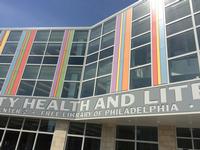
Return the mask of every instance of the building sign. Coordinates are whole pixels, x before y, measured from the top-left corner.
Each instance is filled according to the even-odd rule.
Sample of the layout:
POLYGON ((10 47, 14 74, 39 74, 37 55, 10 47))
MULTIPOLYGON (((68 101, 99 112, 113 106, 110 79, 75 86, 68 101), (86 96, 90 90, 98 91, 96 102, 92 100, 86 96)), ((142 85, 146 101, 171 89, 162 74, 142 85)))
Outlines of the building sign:
POLYGON ((47 98, 32 97, 10 96, 0 96, 0 114, 6 115, 10 115, 36 117, 51 118, 73 120, 89 119, 106 118, 120 117, 129 116, 129 117, 140 116, 157 115, 164 114, 172 114, 200 112, 200 79, 196 80, 163 86, 140 89, 122 93, 105 95, 96 97, 87 98, 79 100, 70 100, 47 98))

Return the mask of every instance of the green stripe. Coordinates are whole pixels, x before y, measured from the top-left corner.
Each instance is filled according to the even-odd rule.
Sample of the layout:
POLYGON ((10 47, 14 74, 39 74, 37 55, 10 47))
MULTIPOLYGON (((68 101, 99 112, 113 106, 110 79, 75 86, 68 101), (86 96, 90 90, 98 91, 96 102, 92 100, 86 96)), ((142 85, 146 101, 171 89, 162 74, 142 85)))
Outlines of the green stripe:
POLYGON ((58 90, 56 92, 56 97, 60 97, 62 92, 63 85, 64 83, 65 73, 67 69, 67 66, 69 58, 71 48, 72 44, 72 42, 74 34, 74 30, 71 30, 70 33, 69 42, 68 40, 66 51, 67 49, 67 51, 66 55, 64 59, 65 60, 63 65, 62 66, 61 76, 58 86, 58 90))

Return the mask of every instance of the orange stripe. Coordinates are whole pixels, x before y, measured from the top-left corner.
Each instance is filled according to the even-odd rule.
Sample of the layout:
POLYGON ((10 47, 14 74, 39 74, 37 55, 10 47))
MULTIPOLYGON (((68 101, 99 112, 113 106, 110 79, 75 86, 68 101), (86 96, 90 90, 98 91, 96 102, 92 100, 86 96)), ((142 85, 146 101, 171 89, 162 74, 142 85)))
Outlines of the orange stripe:
POLYGON ((122 87, 123 92, 124 90, 128 90, 129 73, 130 57, 131 41, 131 26, 132 12, 132 8, 127 11, 126 20, 126 28, 125 39, 124 54, 124 63, 123 72, 122 87))

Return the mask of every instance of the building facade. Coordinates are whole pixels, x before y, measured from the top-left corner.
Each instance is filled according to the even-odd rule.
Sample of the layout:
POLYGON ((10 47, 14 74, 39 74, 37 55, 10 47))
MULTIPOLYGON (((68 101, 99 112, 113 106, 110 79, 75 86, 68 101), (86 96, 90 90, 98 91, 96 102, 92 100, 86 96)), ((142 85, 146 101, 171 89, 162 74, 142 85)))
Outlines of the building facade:
POLYGON ((200 78, 200 0, 140 0, 127 8, 90 27, 63 28, 2 28, 0 32, 0 144, 2 150, 121 150, 184 150, 188 149, 195 150, 200 149, 200 78))

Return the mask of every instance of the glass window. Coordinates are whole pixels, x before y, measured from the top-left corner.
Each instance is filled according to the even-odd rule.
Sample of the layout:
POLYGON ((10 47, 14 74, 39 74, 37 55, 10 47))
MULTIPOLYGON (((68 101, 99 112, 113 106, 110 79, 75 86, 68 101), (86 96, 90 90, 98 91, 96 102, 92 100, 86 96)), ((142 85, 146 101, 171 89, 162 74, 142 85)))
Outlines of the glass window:
POLYGON ((77 98, 78 97, 79 87, 79 83, 73 82, 65 82, 63 88, 62 92, 62 96, 60 97, 65 98, 77 98))
POLYGON ((196 49, 194 35, 194 31, 192 30, 190 31, 188 31, 177 35, 169 38, 167 39, 168 49, 168 56, 170 57, 175 56, 189 52, 197 50, 196 49))
POLYGON ((140 65, 146 64, 151 62, 151 46, 149 45, 148 45, 132 50, 131 53, 131 67, 137 66, 140 65))
POLYGON ((90 36, 90 40, 91 40, 100 36, 101 35, 101 31, 102 25, 100 25, 96 27, 91 30, 90 36))
POLYGON ((135 150, 135 143, 134 142, 122 141, 116 141, 116 150, 135 150))
POLYGON ((59 43, 52 43, 48 44, 45 54, 46 55, 59 55, 59 54, 61 47, 61 43, 57 44, 59 43))
POLYGON ((30 64, 41 64, 42 60, 43 57, 41 56, 29 56, 28 61, 27 63, 30 64))
POLYGON ((200 13, 199 13, 195 15, 195 21, 196 25, 200 25, 200 13))
POLYGON ((200 140, 199 139, 195 139, 197 140, 194 140, 194 148, 196 149, 200 149, 200 140))
POLYGON ((9 119, 9 121, 8 128, 17 129, 21 129, 22 125, 24 119, 22 118, 13 118, 15 117, 9 119))
POLYGON ((44 57, 43 64, 57 64, 58 58, 59 57, 44 57))
POLYGON ((86 64, 88 64, 92 62, 97 61, 98 57, 98 52, 96 53, 91 55, 87 57, 86 64))
POLYGON ((97 63, 92 63, 94 64, 91 64, 85 67, 84 74, 84 80, 92 78, 94 78, 96 74, 96 71, 97 63))
POLYGON ((181 18, 185 16, 190 14, 191 13, 190 10, 189 0, 181 0, 183 1, 178 1, 174 4, 169 6, 170 7, 167 7, 165 11, 166 17, 166 22, 168 23, 175 20, 179 18, 181 18))
POLYGON ((158 150, 158 145, 157 144, 143 143, 137 143, 137 150, 158 150))
POLYGON ((195 55, 189 55, 191 56, 187 56, 175 59, 169 61, 169 70, 170 78, 170 82, 175 82, 185 80, 192 79, 200 76, 199 72, 199 68, 197 56, 195 55))
POLYGON ((35 81, 26 81, 22 80, 20 83, 20 85, 17 92, 17 95, 24 95, 31 96, 32 94, 35 83, 35 81))
POLYGON ((45 31, 40 30, 39 32, 38 30, 36 36, 35 41, 47 41, 48 40, 49 32, 48 30, 43 30, 45 31))
POLYGON ((150 42, 150 33, 146 33, 148 34, 141 35, 132 39, 131 42, 131 48, 132 48, 145 44, 150 42))
POLYGON ((193 24, 192 26, 192 18, 190 17, 185 19, 184 19, 169 25, 167 27, 166 32, 167 30, 167 35, 168 35, 182 31, 189 28, 192 28, 193 24))
POLYGON ((89 123, 91 124, 86 124, 86 131, 85 135, 90 136, 102 137, 101 136, 101 132, 102 126, 99 124, 93 124, 89 123))
POLYGON ((200 138, 200 129, 198 128, 194 128, 192 129, 193 137, 198 138, 200 138))
POLYGON ((177 142, 178 148, 183 148, 192 149, 192 139, 187 139, 177 138, 177 142))
POLYGON ((4 135, 4 130, 0 130, 0 141, 2 141, 3 133, 4 135))
POLYGON ((13 56, 0 56, 0 63, 11 63, 13 58, 13 56))
POLYGON ((191 137, 191 132, 189 128, 177 128, 176 131, 176 135, 179 137, 191 137))
POLYGON ((8 117, 1 116, 0 119, 0 126, 1 128, 5 128, 6 125, 8 120, 8 117))
POLYGON ((108 77, 98 78, 96 82, 96 86, 95 95, 99 95, 109 93, 110 92, 110 88, 111 76, 106 76, 108 77))
POLYGON ((36 131, 38 128, 39 123, 39 119, 36 119, 26 118, 24 124, 23 129, 26 130, 32 130, 36 131))
POLYGON ((21 36, 22 31, 11 31, 8 38, 8 41, 19 41, 21 36))
POLYGON ((149 13, 150 11, 149 0, 148 0, 144 2, 142 2, 135 7, 133 9, 133 17, 132 15, 133 19, 134 20, 135 20, 149 13))
POLYGON ((158 141, 158 132, 156 127, 144 127, 141 126, 137 127, 137 140, 148 141, 158 141))
POLYGON ((196 12, 200 10, 200 1, 198 0, 192 0, 193 5, 193 9, 195 13, 196 12))
POLYGON ((39 78, 40 79, 53 80, 54 75, 56 67, 54 66, 42 66, 40 71, 39 78))
POLYGON ((134 141, 135 137, 135 127, 133 126, 117 126, 116 131, 116 138, 121 139, 133 139, 134 141))
POLYGON ((92 96, 93 95, 94 85, 94 80, 89 80, 91 81, 83 82, 81 94, 81 97, 85 97, 92 96))
POLYGON ((70 57, 69 60, 68 64, 73 65, 83 65, 84 61, 84 57, 70 57))
POLYGON ((74 134, 83 135, 84 134, 84 130, 85 124, 84 123, 70 122, 69 129, 68 133, 70 134, 74 134))
POLYGON ((43 55, 45 50, 46 44, 44 43, 33 43, 32 48, 30 54, 33 55, 43 55))
POLYGON ((36 143, 35 148, 35 150, 49 150, 51 146, 52 136, 53 135, 45 134, 38 134, 36 143))
POLYGON ((0 72, 0 78, 6 78, 7 73, 9 69, 9 65, 6 65, 0 64, 0 70, 1 74, 0 72))
POLYGON ((150 30, 150 17, 148 17, 150 16, 146 17, 142 19, 135 22, 133 22, 132 28, 133 28, 132 32, 132 36, 135 36, 141 34, 150 30))
POLYGON ((88 31, 84 30, 76 30, 74 34, 74 38, 73 41, 80 42, 86 42, 87 40, 88 35, 88 31))
POLYGON ((0 91, 1 91, 4 81, 5 80, 0 79, 0 91))
POLYGON ((109 20, 103 24, 103 34, 104 34, 111 31, 115 29, 115 22, 116 18, 115 17, 109 20))
POLYGON ((51 33, 49 41, 62 41, 63 40, 64 30, 53 30, 55 31, 51 31, 51 33))
POLYGON ((68 66, 65 77, 65 80, 67 80, 80 81, 81 77, 82 69, 82 67, 74 66, 70 67, 72 66, 68 66))
POLYGON ((169 4, 176 1, 177 0, 165 0, 165 5, 169 4))
POLYGON ((113 55, 113 47, 106 49, 100 52, 99 60, 100 59, 102 59, 113 55))
POLYGON ((2 54, 15 54, 15 52, 17 48, 17 44, 15 43, 7 43, 4 48, 2 54))
POLYGON ((197 28, 197 32, 199 45, 200 47, 200 28, 197 28))
POLYGON ((56 123, 54 120, 41 120, 39 131, 48 132, 54 132, 55 127, 56 123))
POLYGON ((21 78, 26 79, 36 79, 39 71, 40 66, 35 66, 37 65, 31 66, 33 65, 27 65, 23 74, 23 77, 21 78))
POLYGON ((102 39, 101 43, 102 41, 101 45, 101 49, 105 48, 109 46, 114 45, 114 38, 115 32, 111 32, 113 33, 110 33, 102 37, 102 39))
POLYGON ((102 75, 111 73, 112 69, 112 58, 108 58, 108 59, 103 60, 99 62, 98 71, 98 76, 101 76, 102 75))
POLYGON ((82 144, 82 138, 78 137, 70 137, 70 135, 67 139, 66 148, 65 150, 81 150, 82 144))
POLYGON ((85 138, 84 145, 84 146, 83 150, 100 150, 100 140, 98 139, 89 138, 85 138))
POLYGON ((35 137, 36 134, 34 133, 22 132, 19 142, 17 150, 32 150, 32 149, 34 143, 35 137))
POLYGON ((34 91, 34 96, 43 96, 48 97, 51 89, 52 83, 53 82, 45 81, 38 81, 36 85, 35 92, 34 91))
POLYGON ((95 52, 99 50, 100 39, 97 39, 89 43, 88 52, 88 54, 95 52))
POLYGON ((19 132, 13 131, 6 131, 6 133, 1 147, 2 149, 3 150, 14 150, 17 143, 18 138, 19 134, 19 132))
POLYGON ((136 69, 131 70, 130 77, 130 89, 139 88, 144 87, 151 86, 151 66, 148 66, 144 67, 136 69))
POLYGON ((86 44, 87 43, 73 43, 72 46, 70 55, 84 55, 85 54, 86 44))

